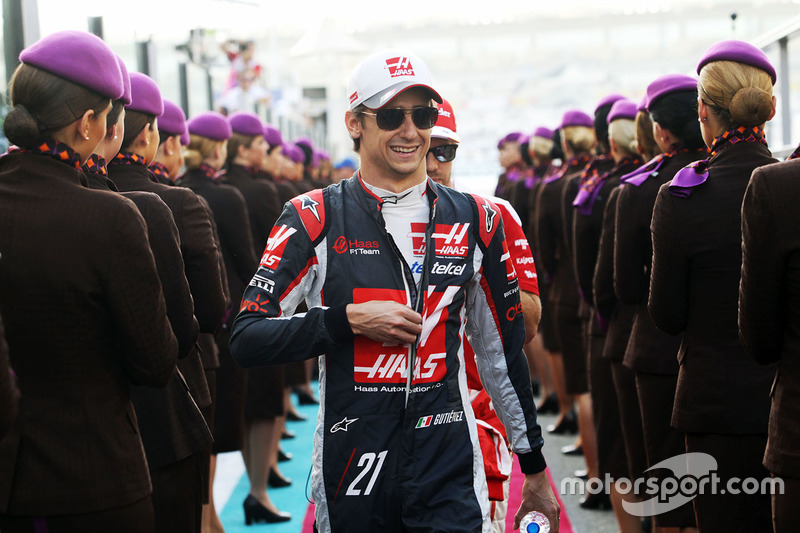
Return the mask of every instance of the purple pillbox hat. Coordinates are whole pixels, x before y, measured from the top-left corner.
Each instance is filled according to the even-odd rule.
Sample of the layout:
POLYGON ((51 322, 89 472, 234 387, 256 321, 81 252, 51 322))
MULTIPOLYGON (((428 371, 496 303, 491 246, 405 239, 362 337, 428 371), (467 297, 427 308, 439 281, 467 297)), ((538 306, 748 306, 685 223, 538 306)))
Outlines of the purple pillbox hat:
POLYGON ((295 146, 296 145, 303 145, 313 150, 313 144, 310 138, 306 137, 300 137, 294 141, 295 146))
POLYGON ((551 140, 553 136, 553 131, 548 128, 544 127, 539 127, 534 131, 533 136, 545 138, 551 140))
MULTIPOLYGON (((164 133, 168 136, 180 135, 182 145, 189 145, 189 140, 185 115, 182 109, 176 104, 168 100, 164 100, 164 113, 159 117, 158 124, 159 131, 164 133)), ((166 136, 162 134, 162 139, 166 136)))
POLYGON ((727 60, 747 64, 763 70, 769 74, 774 85, 777 79, 776 71, 763 51, 756 47, 746 42, 737 40, 724 40, 711 45, 706 51, 699 63, 697 69, 698 75, 706 64, 716 61, 727 60))
POLYGON ((19 56, 20 62, 39 68, 96 92, 113 100, 121 99, 124 91, 123 82, 117 57, 108 45, 95 35, 80 31, 61 31, 46 36, 22 51, 19 56))
POLYGON ((609 112, 607 119, 608 124, 615 120, 622 119, 635 120, 638 111, 638 107, 635 102, 627 99, 622 99, 615 101, 609 112))
POLYGON ((523 135, 521 132, 511 132, 502 138, 498 143, 497 148, 500 149, 504 144, 509 143, 517 143, 521 142, 520 139, 523 135))
POLYGON ((232 129, 228 118, 217 112, 211 111, 207 111, 197 115, 188 121, 187 126, 190 134, 196 135, 219 141, 227 141, 232 135, 232 129))
POLYGON ((295 163, 301 163, 301 164, 305 162, 305 154, 302 149, 297 146, 293 144, 288 143, 284 143, 283 148, 283 154, 295 163))
POLYGON ((255 137, 264 135, 264 125, 258 117, 258 116, 253 113, 240 112, 232 114, 229 118, 229 120, 232 131, 238 134, 255 137))
POLYGON ((657 78, 648 85, 645 98, 647 103, 648 112, 654 103, 660 98, 673 92, 682 91, 697 91, 697 79, 683 74, 668 74, 657 78))
POLYGON ((278 129, 271 125, 267 124, 265 127, 264 132, 265 139, 268 145, 271 147, 281 146, 283 144, 282 135, 278 129))
POLYGON ((565 112, 562 118, 562 122, 558 129, 573 126, 579 126, 591 128, 594 128, 594 121, 589 115, 579 110, 570 110, 565 112))
POLYGON ((123 93, 120 99, 126 107, 131 104, 131 85, 130 76, 127 67, 122 59, 118 55, 117 58, 118 63, 121 73, 123 85, 123 93))
POLYGON ((330 157, 327 151, 323 150, 321 150, 317 152, 319 156, 320 159, 323 160, 329 161, 330 159, 330 157))
POLYGON ((614 103, 619 100, 625 99, 624 95, 616 94, 609 94, 601 99, 595 109, 595 113, 602 107, 610 105, 614 103))
POLYGON ((138 72, 134 72, 130 74, 131 86, 131 98, 132 102, 125 109, 139 112, 160 117, 164 111, 164 106, 162 97, 156 82, 146 75, 138 72))

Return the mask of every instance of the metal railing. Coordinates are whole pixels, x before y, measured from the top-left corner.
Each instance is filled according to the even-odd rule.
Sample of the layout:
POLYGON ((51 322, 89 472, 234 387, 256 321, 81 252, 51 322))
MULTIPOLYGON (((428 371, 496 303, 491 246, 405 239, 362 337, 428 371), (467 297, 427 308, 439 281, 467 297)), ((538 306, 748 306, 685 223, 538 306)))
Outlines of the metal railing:
POLYGON ((800 15, 752 40, 752 44, 766 52, 771 52, 777 45, 778 51, 777 77, 779 81, 778 108, 778 115, 772 120, 779 120, 781 125, 781 146, 771 147, 774 156, 782 159, 788 156, 797 146, 798 139, 793 139, 792 134, 791 92, 789 52, 789 41, 796 38, 800 37, 800 15))

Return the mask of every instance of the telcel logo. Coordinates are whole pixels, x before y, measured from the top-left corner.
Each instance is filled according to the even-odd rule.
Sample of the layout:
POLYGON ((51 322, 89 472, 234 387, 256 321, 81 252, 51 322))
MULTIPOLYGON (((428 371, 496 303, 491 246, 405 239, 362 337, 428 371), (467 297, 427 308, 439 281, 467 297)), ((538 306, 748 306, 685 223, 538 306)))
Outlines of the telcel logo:
POLYGON ((452 263, 443 264, 436 261, 431 270, 431 274, 444 275, 450 275, 457 276, 462 275, 466 267, 466 263, 459 265, 452 263))

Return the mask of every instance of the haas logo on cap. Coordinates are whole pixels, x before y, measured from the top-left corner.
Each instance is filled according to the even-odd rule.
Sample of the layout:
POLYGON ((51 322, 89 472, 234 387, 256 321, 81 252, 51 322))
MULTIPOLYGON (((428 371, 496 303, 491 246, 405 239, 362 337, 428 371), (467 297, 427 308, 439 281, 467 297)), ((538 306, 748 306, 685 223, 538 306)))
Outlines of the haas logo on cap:
POLYGON ((402 76, 414 76, 415 74, 409 58, 401 56, 393 58, 387 59, 386 62, 391 78, 402 76))

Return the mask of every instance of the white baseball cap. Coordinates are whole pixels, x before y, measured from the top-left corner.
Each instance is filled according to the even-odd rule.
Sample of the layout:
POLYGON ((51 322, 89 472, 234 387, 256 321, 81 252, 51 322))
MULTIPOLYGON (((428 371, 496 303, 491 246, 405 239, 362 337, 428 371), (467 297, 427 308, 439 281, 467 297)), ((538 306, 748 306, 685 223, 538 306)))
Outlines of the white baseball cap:
POLYGON ((367 57, 356 67, 351 76, 348 86, 349 105, 351 110, 362 104, 371 109, 380 109, 400 93, 414 87, 422 87, 429 90, 433 99, 438 103, 442 103, 442 97, 432 88, 433 82, 427 65, 417 56, 393 50, 383 50, 367 57))

